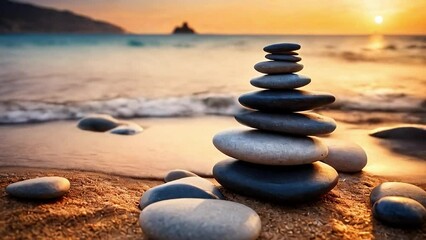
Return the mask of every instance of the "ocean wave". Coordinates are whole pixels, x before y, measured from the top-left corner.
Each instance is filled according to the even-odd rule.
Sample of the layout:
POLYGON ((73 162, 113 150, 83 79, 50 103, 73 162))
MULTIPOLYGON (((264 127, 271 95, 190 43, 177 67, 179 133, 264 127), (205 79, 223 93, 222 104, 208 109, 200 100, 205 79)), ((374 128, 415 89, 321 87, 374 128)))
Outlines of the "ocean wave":
MULTIPOLYGON (((69 120, 78 119, 89 114, 97 113, 102 114, 107 114, 119 118, 169 117, 187 117, 211 115, 226 116, 231 116, 245 109, 238 103, 236 95, 214 94, 204 94, 202 95, 197 95, 178 97, 172 97, 157 99, 135 98, 119 98, 107 100, 101 100, 82 102, 73 102, 57 103, 30 101, 8 101, 0 102, 0 124, 31 123, 52 121, 59 120, 69 120)), ((340 99, 325 108, 346 111, 355 110, 360 111, 401 112, 426 113, 426 100, 422 99, 417 99, 403 94, 397 95, 376 94, 371 96, 367 95, 354 97, 346 99, 340 99)))
POLYGON ((45 122, 48 121, 78 119, 88 114, 96 113, 107 114, 119 118, 156 117, 188 117, 202 115, 232 115, 242 110, 234 96, 218 95, 204 95, 200 96, 171 97, 160 99, 132 98, 120 98, 108 100, 102 100, 82 102, 74 102, 56 103, 29 101, 12 101, 0 102, 0 124, 45 122))

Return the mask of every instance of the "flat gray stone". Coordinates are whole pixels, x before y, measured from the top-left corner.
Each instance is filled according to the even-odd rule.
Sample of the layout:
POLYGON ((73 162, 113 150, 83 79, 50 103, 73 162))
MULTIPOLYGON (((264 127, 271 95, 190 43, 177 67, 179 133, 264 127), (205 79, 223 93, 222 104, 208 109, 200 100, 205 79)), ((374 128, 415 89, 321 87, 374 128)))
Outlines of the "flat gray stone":
POLYGON ((380 199, 387 196, 396 196, 410 198, 415 200, 422 204, 426 208, 426 191, 419 187, 415 185, 407 183, 399 182, 384 182, 373 189, 370 195, 370 200, 371 204, 373 204, 380 199))
POLYGON ((142 211, 139 218, 139 223, 144 233, 149 239, 164 240, 197 240, 201 239, 206 240, 253 240, 258 238, 261 230, 261 223, 260 218, 255 211, 248 207, 238 203, 220 200, 194 199, 175 199, 173 200, 168 200, 156 203, 149 206, 142 211))
POLYGON ((228 130, 220 133, 214 136, 213 141, 214 146, 223 153, 229 156, 243 161, 266 165, 296 165, 307 164, 324 159, 327 155, 328 151, 327 146, 318 139, 311 137, 300 137, 256 130, 228 130))
POLYGON ((312 92, 300 90, 264 90, 244 94, 239 97, 239 102, 244 106, 248 108, 255 109, 262 111, 269 112, 293 112, 309 110, 324 106, 332 103, 335 101, 335 97, 331 94, 318 92, 312 92))
POLYGON ((326 158, 321 161, 331 166, 339 172, 345 172, 349 173, 358 172, 362 170, 366 166, 367 162, 367 156, 365 152, 362 147, 355 143, 348 141, 337 139, 323 138, 325 139, 321 139, 328 147, 328 154, 326 158))
POLYGON ((145 192, 141 197, 139 206, 142 209, 153 203, 170 199, 185 198, 191 198, 214 199, 224 199, 224 197, 217 187, 207 180, 200 177, 186 177, 163 184, 152 188, 145 192))
POLYGON ((403 197, 396 197, 388 196, 382 198, 376 202, 373 206, 373 214, 375 218, 386 224, 396 227, 409 227, 409 228, 422 226, 426 220, 426 210, 424 206, 418 202, 412 199, 403 197))
POLYGON ((426 127, 422 125, 396 125, 398 126, 386 127, 378 128, 370 132, 370 136, 377 137, 377 138, 394 139, 402 139, 421 140, 425 141, 426 139, 426 127))
POLYGON ((299 88, 307 85, 311 82, 310 78, 302 75, 294 74, 279 74, 277 75, 266 75, 252 79, 250 82, 253 86, 261 88, 282 90, 299 88))
POLYGON ((264 57, 270 60, 277 61, 284 61, 293 62, 297 62, 301 61, 301 57, 296 56, 287 54, 268 54, 264 57))
POLYGON ((6 192, 10 195, 15 197, 35 200, 52 199, 61 197, 69 191, 70 187, 70 183, 68 179, 61 177, 41 177, 39 178, 30 179, 10 184, 6 188, 6 192))
POLYGON ((263 49, 265 52, 272 53, 278 53, 292 51, 298 50, 302 47, 298 44, 294 43, 275 43, 277 44, 272 44, 264 47, 263 49))
POLYGON ((134 135, 142 132, 143 130, 144 129, 140 126, 134 123, 124 123, 124 124, 117 127, 109 131, 109 133, 120 135, 134 135))
POLYGON ((260 62, 254 65, 254 69, 259 72, 266 74, 277 74, 292 73, 297 72, 303 69, 303 65, 296 63, 291 62, 275 61, 263 61, 265 62, 260 62))
POLYGON ((115 128, 120 125, 120 122, 112 117, 108 115, 98 114, 95 114, 85 117, 79 121, 77 125, 80 129, 88 131, 101 132, 105 132, 115 128))
POLYGON ((179 169, 175 169, 175 170, 170 171, 165 175, 164 180, 165 182, 169 182, 183 178, 190 177, 197 177, 199 176, 194 173, 186 170, 179 169))
POLYGON ((235 119, 240 123, 257 129, 281 133, 285 133, 299 135, 319 135, 331 133, 336 129, 336 122, 331 118, 323 116, 318 114, 312 113, 270 113, 255 111, 251 111, 238 114, 235 115, 235 119))
POLYGON ((319 162, 309 164, 294 166, 272 166, 253 164, 231 159, 222 161, 216 164, 213 169, 213 174, 215 178, 223 187, 240 194, 266 200, 280 203, 291 202, 302 202, 311 201, 328 192, 336 186, 338 181, 338 173, 331 167, 326 164, 319 162))

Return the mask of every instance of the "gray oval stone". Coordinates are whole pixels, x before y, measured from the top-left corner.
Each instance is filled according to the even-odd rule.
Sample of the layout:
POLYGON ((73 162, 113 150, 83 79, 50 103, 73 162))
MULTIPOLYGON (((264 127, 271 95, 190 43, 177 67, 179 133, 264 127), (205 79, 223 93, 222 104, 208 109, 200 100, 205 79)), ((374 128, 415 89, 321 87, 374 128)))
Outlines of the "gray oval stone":
POLYGON ((360 171, 366 166, 367 162, 367 156, 365 152, 362 147, 355 143, 348 141, 337 139, 330 139, 326 138, 322 141, 328 146, 328 154, 326 158, 322 160, 324 162, 336 169, 339 172, 346 172, 351 173, 360 171))
POLYGON ((192 198, 215 199, 224 199, 224 197, 217 187, 213 185, 210 181, 199 177, 186 177, 188 178, 183 178, 160 185, 152 188, 145 192, 141 197, 139 206, 142 209, 153 203, 170 199, 185 198, 192 198))
POLYGON ((213 141, 214 146, 223 153, 231 157, 244 161, 266 165, 296 165, 307 164, 324 159, 327 155, 327 146, 320 141, 319 139, 310 137, 302 137, 287 135, 283 135, 270 132, 265 132, 257 130, 230 130, 228 131, 222 132, 214 136, 213 141))
POLYGON ((255 111, 251 111, 243 113, 237 114, 236 113, 235 118, 238 122, 247 126, 262 130, 300 135, 319 135, 331 133, 336 129, 336 122, 331 118, 313 113, 270 113, 255 111))
POLYGON ((276 43, 264 47, 263 49, 265 52, 272 53, 278 53, 292 51, 298 50, 302 47, 298 44, 294 43, 276 43))
POLYGON ((392 226, 401 227, 418 227, 424 224, 426 220, 426 210, 424 206, 418 202, 412 199, 403 197, 396 197, 388 196, 382 198, 376 202, 373 206, 373 213, 374 217, 383 222, 392 226))
POLYGON ((420 203, 426 208, 426 191, 419 187, 415 185, 407 183, 399 182, 384 182, 373 189, 370 195, 370 200, 371 204, 373 204, 380 199, 387 196, 397 196, 410 198, 415 200, 420 203))
POLYGON ((170 171, 165 175, 164 180, 166 182, 168 182, 176 180, 183 178, 190 177, 197 177, 199 176, 194 173, 186 170, 179 169, 175 169, 175 170, 170 171))
POLYGON ((197 240, 201 239, 206 240, 254 240, 259 236, 261 229, 261 222, 259 217, 255 211, 248 207, 238 203, 220 200, 196 199, 175 199, 173 200, 168 200, 156 203, 149 206, 142 211, 139 218, 139 223, 144 233, 149 239, 164 240, 197 240))
POLYGON ((236 160, 225 160, 216 164, 213 169, 213 174, 215 178, 223 187, 240 194, 266 200, 278 202, 304 202, 313 200, 328 192, 336 186, 338 181, 338 173, 332 167, 320 162, 310 164, 295 166, 271 166, 254 164, 236 160))
POLYGON ((109 131, 109 133, 120 135, 134 135, 142 132, 143 130, 144 129, 140 126, 134 123, 124 123, 124 124, 117 127, 109 131))
POLYGON ((297 72, 303 69, 303 65, 296 63, 291 62, 275 61, 263 61, 265 62, 260 62, 254 65, 254 69, 259 72, 267 74, 277 74, 292 73, 297 72))
POLYGON ((318 92, 312 92, 300 90, 265 90, 261 91, 253 92, 241 95, 238 100, 244 106, 249 108, 267 112, 292 112, 309 110, 324 106, 325 105, 333 103, 335 101, 335 97, 331 94, 318 92))
POLYGON ((370 134, 371 136, 379 138, 392 139, 404 139, 421 140, 425 140, 426 138, 426 128, 425 126, 417 125, 397 125, 399 126, 387 127, 380 128, 373 130, 370 134))
POLYGON ((36 200, 41 199, 50 199, 62 197, 64 195, 69 191, 70 187, 70 183, 68 179, 61 177, 42 177, 38 178, 30 179, 10 184, 6 187, 6 191, 9 195, 20 198, 32 199, 36 200))
POLYGON ((80 120, 77 125, 79 129, 90 131, 101 132, 105 132, 115 128, 120 125, 119 121, 108 115, 97 114, 93 114, 93 115, 88 116, 80 120))
POLYGON ((285 89, 293 89, 297 88, 302 87, 309 84, 312 80, 310 78, 302 75, 294 74, 280 74, 278 75, 266 75, 252 79, 250 82, 253 86, 261 88, 272 89, 282 90, 285 89))
POLYGON ((297 62, 301 61, 301 58, 297 56, 285 54, 268 54, 264 57, 270 60, 277 61, 284 61, 293 62, 297 62))

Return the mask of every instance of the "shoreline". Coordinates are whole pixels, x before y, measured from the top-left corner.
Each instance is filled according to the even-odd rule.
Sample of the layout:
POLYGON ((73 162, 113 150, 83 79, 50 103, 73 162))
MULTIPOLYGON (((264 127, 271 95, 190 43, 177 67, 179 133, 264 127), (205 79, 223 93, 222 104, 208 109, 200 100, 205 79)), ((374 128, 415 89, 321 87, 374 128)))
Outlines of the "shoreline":
MULTIPOLYGON (((4 239, 45 237, 66 238, 104 238, 127 239, 132 238, 145 239, 138 223, 139 211, 138 202, 143 192, 154 186, 162 183, 162 181, 131 178, 91 172, 38 168, 12 167, 5 167, 0 169, 0 212, 0 234, 4 239), (57 201, 40 202, 24 201, 9 197, 5 192, 5 187, 12 182, 39 176, 54 176, 67 177, 71 183, 71 189, 69 193, 57 201)), ((262 219, 262 231, 259 239, 277 239, 285 237, 287 239, 313 238, 326 239, 397 239, 424 239, 426 235, 426 225, 418 229, 401 229, 388 227, 373 219, 370 209, 369 194, 373 188, 381 182, 395 180, 390 178, 376 177, 364 172, 357 174, 340 174, 339 183, 332 191, 315 201, 301 204, 280 204, 265 202, 242 196, 220 188, 226 199, 244 204, 255 210, 262 219)), ((426 182, 417 186, 426 189, 426 182)), ((213 179, 208 179, 217 184, 213 179)))
MULTIPOLYGON (((150 179, 161 179, 167 171, 175 169, 186 169, 204 177, 211 177, 211 171, 215 163, 228 158, 213 146, 212 139, 216 133, 232 128, 245 128, 231 117, 202 116, 189 118, 139 118, 130 120, 144 127, 144 132, 131 136, 123 136, 106 133, 100 133, 80 130, 76 126, 77 121, 61 121, 38 124, 33 124, 0 126, 0 159, 0 166, 4 167, 9 166, 33 167, 82 170, 112 174, 122 176, 150 179)), ((368 135, 369 131, 376 128, 401 123, 400 118, 386 118, 382 121, 371 123, 371 119, 375 119, 374 115, 364 119, 355 125, 353 119, 364 118, 357 115, 343 115, 339 112, 320 111, 320 114, 334 118, 337 122, 337 130, 329 136, 320 136, 326 138, 334 138, 352 141, 362 146, 368 155, 368 164, 363 170, 370 174, 379 176, 390 177, 404 181, 413 181, 422 183, 426 177, 426 173, 420 170, 426 168, 426 153, 421 148, 422 142, 379 139, 368 135), (342 122, 342 118, 348 119, 352 123, 342 122)))

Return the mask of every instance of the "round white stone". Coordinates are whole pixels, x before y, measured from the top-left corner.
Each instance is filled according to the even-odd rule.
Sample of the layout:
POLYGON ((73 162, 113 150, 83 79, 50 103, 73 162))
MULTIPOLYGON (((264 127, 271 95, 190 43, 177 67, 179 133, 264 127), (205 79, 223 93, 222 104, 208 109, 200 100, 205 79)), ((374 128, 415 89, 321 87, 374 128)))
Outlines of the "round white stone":
POLYGON ((340 172, 358 172, 362 170, 366 166, 367 162, 367 155, 361 146, 355 143, 348 141, 336 139, 332 139, 324 138, 323 141, 328 147, 328 154, 326 158, 322 162, 326 163, 334 168, 340 172))
POLYGON ((255 211, 248 207, 238 203, 221 200, 183 198, 179 199, 167 200, 151 204, 142 211, 139 218, 140 225, 145 235, 150 239, 164 240, 168 239, 179 240, 201 239, 206 240, 213 240, 217 239, 230 240, 254 240, 259 236, 261 228, 261 222, 259 217, 255 211))
POLYGON ((6 192, 14 197, 32 199, 49 199, 62 197, 64 195, 69 191, 70 187, 70 183, 68 179, 61 177, 39 177, 41 178, 36 178, 22 181, 10 184, 6 188, 6 192))

